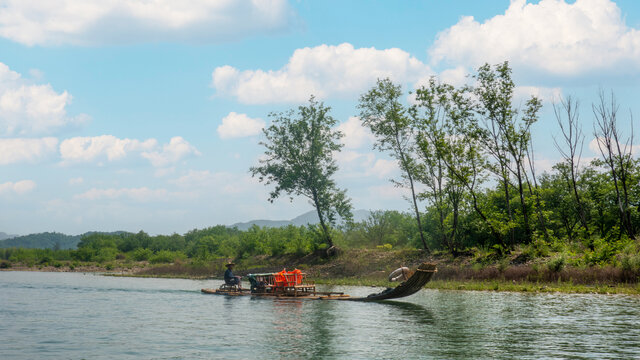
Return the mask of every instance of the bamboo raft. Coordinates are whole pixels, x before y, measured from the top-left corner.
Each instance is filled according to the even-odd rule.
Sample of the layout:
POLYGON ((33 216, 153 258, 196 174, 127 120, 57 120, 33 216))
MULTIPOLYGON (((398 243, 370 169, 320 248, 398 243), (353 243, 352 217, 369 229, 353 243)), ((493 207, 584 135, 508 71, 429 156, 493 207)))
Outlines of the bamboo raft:
POLYGON ((292 273, 283 272, 272 274, 250 274, 250 280, 253 275, 252 289, 239 289, 238 287, 224 284, 217 289, 205 288, 200 291, 206 294, 233 296, 244 296, 307 299, 324 300, 343 300, 368 302, 395 299, 409 296, 421 290, 431 279, 434 273, 437 272, 436 265, 432 263, 422 263, 406 280, 394 288, 388 288, 382 292, 371 294, 365 297, 352 297, 341 292, 322 292, 316 291, 315 284, 307 282, 303 282, 301 272, 292 273), (256 279, 263 283, 258 288, 256 279), (284 276, 284 280, 282 280, 279 276, 284 276))

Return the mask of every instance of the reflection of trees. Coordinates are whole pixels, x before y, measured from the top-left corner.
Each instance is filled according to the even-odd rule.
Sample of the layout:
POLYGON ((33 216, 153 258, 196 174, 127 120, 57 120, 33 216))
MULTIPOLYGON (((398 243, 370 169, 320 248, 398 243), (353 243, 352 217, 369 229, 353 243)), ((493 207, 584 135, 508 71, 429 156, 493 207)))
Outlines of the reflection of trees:
POLYGON ((310 358, 325 358, 335 356, 334 339, 336 335, 334 327, 336 320, 335 315, 339 312, 336 308, 336 303, 332 301, 322 301, 314 304, 310 316, 308 326, 308 330, 305 334, 304 342, 310 345, 308 349, 310 358))

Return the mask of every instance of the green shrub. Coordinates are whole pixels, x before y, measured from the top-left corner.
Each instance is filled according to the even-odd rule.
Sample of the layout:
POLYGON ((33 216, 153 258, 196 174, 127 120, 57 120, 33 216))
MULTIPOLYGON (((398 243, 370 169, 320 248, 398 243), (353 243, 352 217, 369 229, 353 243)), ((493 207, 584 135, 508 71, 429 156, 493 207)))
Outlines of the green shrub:
POLYGON ((82 261, 87 262, 92 261, 94 256, 95 256, 96 252, 93 248, 89 247, 83 247, 76 250, 71 253, 71 258, 78 261, 82 261))
POLYGON ((0 262, 0 269, 6 269, 11 267, 11 263, 8 261, 3 260, 1 261, 0 262))
POLYGON ((108 248, 103 248, 99 249, 95 257, 94 256, 94 260, 100 263, 111 262, 109 261, 114 261, 118 252, 116 248, 106 247, 108 248))
POLYGON ((138 248, 133 251, 132 255, 134 260, 139 261, 144 261, 149 260, 150 257, 153 256, 153 251, 147 248, 138 248))
POLYGON ((153 264, 162 263, 172 263, 178 259, 186 259, 186 255, 184 253, 177 251, 175 252, 167 250, 163 250, 158 252, 149 258, 149 262, 153 264))
POLYGON ((547 267, 550 271, 555 272, 559 272, 564 268, 565 264, 566 261, 564 256, 562 255, 561 255, 554 258, 553 258, 547 262, 547 267))

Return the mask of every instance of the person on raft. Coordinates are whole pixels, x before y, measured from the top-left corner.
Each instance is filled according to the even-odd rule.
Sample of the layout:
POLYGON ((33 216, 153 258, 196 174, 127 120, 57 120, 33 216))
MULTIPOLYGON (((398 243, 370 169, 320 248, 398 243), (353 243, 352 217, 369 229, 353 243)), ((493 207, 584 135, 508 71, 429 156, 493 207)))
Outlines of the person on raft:
POLYGON ((409 278, 410 272, 409 268, 402 266, 389 274, 388 279, 391 282, 401 281, 405 281, 409 278))
POLYGON ((239 289, 242 289, 241 280, 241 276, 235 276, 232 271, 233 268, 235 264, 231 262, 225 265, 227 269, 224 274, 224 280, 227 285, 237 285, 239 289))

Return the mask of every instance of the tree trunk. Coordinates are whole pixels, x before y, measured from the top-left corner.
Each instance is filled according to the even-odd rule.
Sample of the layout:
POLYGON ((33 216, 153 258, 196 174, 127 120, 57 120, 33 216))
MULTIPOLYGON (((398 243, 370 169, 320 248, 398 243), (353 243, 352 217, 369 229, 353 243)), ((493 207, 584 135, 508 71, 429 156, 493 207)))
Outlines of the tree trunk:
POLYGON ((318 198, 317 193, 314 188, 313 192, 314 204, 315 208, 316 206, 317 215, 318 215, 321 227, 322 227, 325 238, 326 243, 328 244, 329 248, 332 248, 334 245, 331 237, 325 222, 324 219, 323 215, 320 209, 320 206, 318 198))

